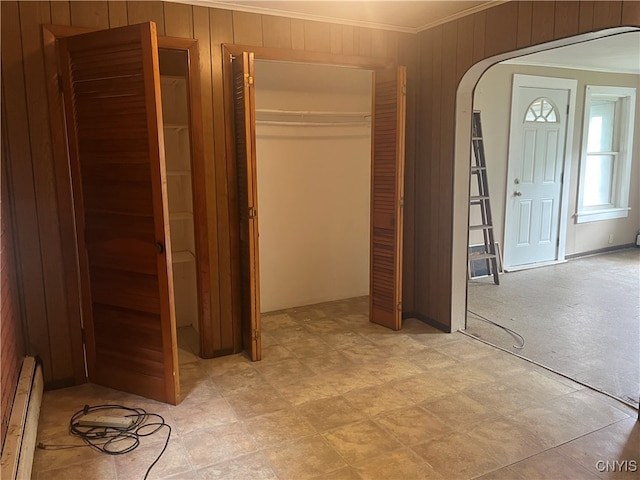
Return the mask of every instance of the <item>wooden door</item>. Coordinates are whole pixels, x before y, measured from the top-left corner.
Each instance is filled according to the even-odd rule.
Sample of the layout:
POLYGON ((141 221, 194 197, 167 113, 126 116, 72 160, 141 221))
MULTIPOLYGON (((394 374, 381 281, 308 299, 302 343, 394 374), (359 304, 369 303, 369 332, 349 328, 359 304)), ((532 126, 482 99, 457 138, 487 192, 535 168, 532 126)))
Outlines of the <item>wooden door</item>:
POLYGON ((261 351, 259 287, 259 259, 256 160, 255 127, 255 94, 253 82, 254 76, 254 54, 245 52, 232 59, 234 119, 235 153, 238 186, 239 230, 240 243, 242 326, 243 347, 253 361, 261 360, 261 351))
POLYGON ((83 318, 88 376, 92 382, 172 404, 179 403, 179 384, 171 260, 160 95, 156 25, 151 22, 142 24, 68 37, 60 40, 59 58, 62 75, 82 288, 83 318))
POLYGON ((404 176, 405 134, 406 75, 405 66, 398 68, 375 71, 373 77, 372 124, 371 222, 370 265, 370 321, 398 331, 402 323, 402 252, 404 176))

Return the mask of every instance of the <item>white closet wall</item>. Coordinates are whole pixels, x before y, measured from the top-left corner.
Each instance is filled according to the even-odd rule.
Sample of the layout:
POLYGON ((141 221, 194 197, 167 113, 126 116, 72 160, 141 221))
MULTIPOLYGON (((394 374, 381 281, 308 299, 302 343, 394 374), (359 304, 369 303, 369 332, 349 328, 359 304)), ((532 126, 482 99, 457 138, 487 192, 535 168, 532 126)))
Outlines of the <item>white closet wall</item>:
POLYGON ((261 308, 263 312, 369 294, 370 158, 370 99, 371 73, 365 71, 260 62, 256 67, 258 213, 260 236, 260 276, 261 308))

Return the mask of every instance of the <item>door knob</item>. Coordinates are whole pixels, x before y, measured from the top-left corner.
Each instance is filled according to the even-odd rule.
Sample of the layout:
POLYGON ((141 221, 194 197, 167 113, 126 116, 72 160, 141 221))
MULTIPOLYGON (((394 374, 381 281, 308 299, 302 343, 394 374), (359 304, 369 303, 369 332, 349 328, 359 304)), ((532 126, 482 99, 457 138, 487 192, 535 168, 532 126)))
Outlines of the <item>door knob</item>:
POLYGON ((514 194, 514 196, 518 196, 516 197, 522 196, 522 193, 519 191, 515 191, 514 194))

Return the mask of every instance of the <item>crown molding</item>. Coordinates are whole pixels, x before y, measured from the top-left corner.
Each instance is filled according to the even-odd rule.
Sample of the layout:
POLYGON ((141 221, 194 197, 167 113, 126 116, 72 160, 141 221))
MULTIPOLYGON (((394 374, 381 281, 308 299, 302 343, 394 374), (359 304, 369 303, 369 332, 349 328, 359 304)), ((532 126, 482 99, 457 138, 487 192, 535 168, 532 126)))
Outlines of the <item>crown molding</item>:
POLYGON ((474 14, 478 12, 492 8, 502 4, 507 3, 512 0, 492 0, 492 1, 466 9, 438 20, 424 25, 415 29, 415 34, 424 31, 463 17, 474 14))
POLYGON ((213 0, 166 0, 175 3, 179 3, 241 12, 284 17, 305 20, 360 27, 404 33, 416 34, 420 32, 486 9, 505 3, 511 0, 494 0, 481 5, 476 6, 419 27, 411 27, 381 23, 354 20, 341 18, 295 12, 256 6, 254 5, 245 5, 240 2, 225 2, 213 0))

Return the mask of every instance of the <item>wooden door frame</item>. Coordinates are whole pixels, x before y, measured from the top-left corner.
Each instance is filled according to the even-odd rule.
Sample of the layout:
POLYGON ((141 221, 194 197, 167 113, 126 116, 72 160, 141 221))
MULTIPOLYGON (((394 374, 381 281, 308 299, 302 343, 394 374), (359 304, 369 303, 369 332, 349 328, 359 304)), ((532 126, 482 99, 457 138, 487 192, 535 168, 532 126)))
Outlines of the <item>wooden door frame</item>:
MULTIPOLYGON (((48 100, 49 118, 57 200, 60 207, 59 219, 62 243, 65 285, 68 291, 67 299, 72 360, 75 384, 87 382, 82 331, 82 305, 81 280, 76 233, 75 212, 70 175, 65 113, 59 78, 60 72, 57 58, 56 45, 59 38, 97 31, 102 29, 54 25, 42 25, 43 45, 48 100)), ((201 356, 208 358, 213 356, 213 326, 209 297, 210 274, 207 225, 206 188, 204 169, 204 156, 200 86, 200 74, 198 70, 198 40, 158 35, 158 47, 163 48, 187 51, 189 56, 189 86, 190 140, 192 171, 192 184, 194 211, 194 227, 196 254, 196 270, 201 356)))
MULTIPOLYGON (((239 312, 241 308, 240 291, 240 245, 236 169, 233 108, 231 95, 233 83, 232 79, 231 58, 244 52, 253 52, 255 60, 264 60, 348 67, 374 71, 382 69, 397 68, 399 64, 394 60, 380 58, 293 50, 235 44, 222 44, 222 58, 226 156, 227 181, 229 205, 231 258, 232 262, 232 274, 233 310, 239 312)), ((234 352, 242 351, 242 332, 241 315, 233 315, 233 328, 234 352)))

